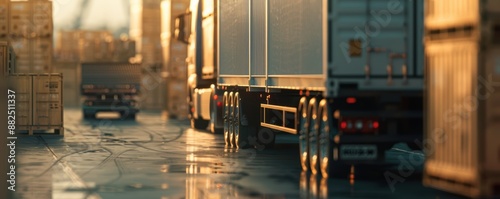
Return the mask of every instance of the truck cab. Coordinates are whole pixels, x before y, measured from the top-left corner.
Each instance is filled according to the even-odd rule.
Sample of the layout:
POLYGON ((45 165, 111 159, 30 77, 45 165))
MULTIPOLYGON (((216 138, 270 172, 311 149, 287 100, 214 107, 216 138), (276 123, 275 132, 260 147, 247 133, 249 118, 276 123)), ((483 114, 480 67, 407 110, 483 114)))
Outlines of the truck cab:
POLYGON ((188 78, 187 82, 188 94, 187 103, 188 101, 188 116, 191 122, 191 126, 196 129, 206 129, 208 126, 212 132, 219 131, 222 127, 221 111, 222 107, 222 93, 219 93, 216 88, 217 72, 217 56, 216 40, 217 36, 216 11, 216 0, 192 0, 186 13, 176 16, 174 36, 177 40, 184 42, 188 45, 188 50, 186 59, 188 78))

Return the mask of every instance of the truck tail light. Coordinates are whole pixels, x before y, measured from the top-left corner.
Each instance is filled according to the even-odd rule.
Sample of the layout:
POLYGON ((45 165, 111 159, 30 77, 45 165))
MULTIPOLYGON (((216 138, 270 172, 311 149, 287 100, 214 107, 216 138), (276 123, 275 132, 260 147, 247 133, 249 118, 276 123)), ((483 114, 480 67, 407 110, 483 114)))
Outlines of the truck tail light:
POLYGON ((222 102, 218 101, 220 102, 217 102, 217 107, 222 107, 222 102))
POLYGON ((357 99, 356 101, 356 98, 352 97, 348 97, 346 100, 346 101, 348 104, 352 104, 356 103, 357 99))
POLYGON ((358 133, 364 133, 368 134, 375 133, 378 131, 379 127, 380 126, 378 121, 372 119, 366 118, 342 118, 339 122, 340 131, 347 133, 353 134, 358 133))
POLYGON ((218 95, 214 95, 213 98, 213 100, 217 100, 218 99, 218 95))

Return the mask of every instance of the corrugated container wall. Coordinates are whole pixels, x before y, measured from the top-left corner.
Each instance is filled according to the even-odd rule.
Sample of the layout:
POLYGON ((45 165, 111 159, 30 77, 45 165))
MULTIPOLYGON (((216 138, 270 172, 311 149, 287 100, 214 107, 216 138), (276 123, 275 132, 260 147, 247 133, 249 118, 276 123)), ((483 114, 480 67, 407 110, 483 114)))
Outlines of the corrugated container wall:
POLYGON ((166 112, 169 117, 175 117, 179 119, 186 119, 188 111, 185 101, 187 98, 187 66, 185 62, 187 55, 187 45, 173 38, 175 19, 178 15, 185 13, 187 8, 189 7, 189 0, 164 0, 161 5, 162 11, 162 32, 161 37, 162 41, 164 70, 167 74, 166 101, 166 112))
POLYGON ((33 77, 33 130, 46 130, 55 128, 59 129, 63 127, 63 106, 62 102, 63 90, 62 88, 63 78, 61 74, 34 74, 33 77))
POLYGON ((9 81, 9 87, 16 92, 16 129, 22 131, 27 130, 31 134, 36 130, 49 130, 54 129, 56 134, 64 135, 63 120, 62 89, 62 75, 55 73, 33 74, 25 74, 17 73, 8 77, 9 81))
POLYGON ((10 13, 11 17, 10 26, 10 34, 14 37, 52 37, 53 33, 52 10, 52 1, 40 1, 12 1, 10 7, 10 13))
POLYGON ((161 40, 161 0, 130 0, 130 6, 131 10, 130 15, 130 25, 129 34, 132 40, 136 41, 136 56, 131 60, 134 62, 141 63, 145 69, 143 76, 143 90, 140 103, 143 109, 159 110, 164 107, 163 103, 165 98, 165 79, 161 75, 163 64, 163 60, 161 40))
POLYGON ((12 45, 16 54, 17 62, 16 73, 43 73, 52 71, 52 54, 53 48, 52 37, 48 38, 38 37, 30 38, 19 37, 11 39, 12 45))
POLYGON ((500 15, 500 4, 494 5, 493 1, 439 1, 427 0, 428 17, 426 23, 425 51, 426 57, 426 94, 425 99, 427 119, 425 137, 429 144, 424 171, 424 185, 475 198, 487 198, 500 195, 500 136, 498 132, 500 127, 500 72, 500 21, 494 17, 500 15))
POLYGON ((21 73, 44 73, 52 71, 53 41, 52 3, 52 1, 42 0, 36 1, 11 1, 10 6, 8 22, 9 39, 12 43, 15 52, 17 56, 17 63, 16 72, 21 73))
POLYGON ((33 112, 32 103, 32 79, 30 75, 24 74, 16 74, 8 77, 8 84, 10 88, 15 92, 16 96, 16 129, 21 130, 29 130, 32 123, 32 110, 33 112))
POLYGON ((218 86, 229 86, 233 85, 277 89, 311 90, 324 91, 326 97, 343 95, 344 84, 361 91, 390 90, 421 91, 423 87, 423 47, 421 42, 423 21, 423 2, 412 0, 395 1, 391 0, 344 0, 324 1, 320 0, 298 1, 272 1, 256 0, 251 2, 242 0, 219 0, 219 22, 220 26, 218 43, 219 51, 218 86), (363 30, 367 23, 371 30, 363 30))
POLYGON ((55 54, 56 61, 71 62, 77 61, 84 62, 112 61, 121 62, 127 62, 131 57, 135 56, 135 42, 125 37, 118 39, 113 38, 112 32, 107 31, 62 31, 57 34, 55 54))
POLYGON ((9 14, 10 0, 1 0, 0 3, 0 38, 4 38, 8 36, 9 34, 9 14))
POLYGON ((77 62, 54 62, 54 68, 55 72, 63 74, 64 78, 63 79, 63 101, 64 107, 77 107, 81 105, 80 87, 81 77, 81 73, 80 64, 77 62))
POLYGON ((484 18, 482 18, 481 13, 493 12, 500 13, 500 1, 494 0, 425 0, 425 28, 428 30, 444 29, 462 27, 477 27, 482 24, 484 18))
POLYGON ((140 61, 144 64, 162 63, 162 52, 160 35, 161 35, 161 0, 131 0, 130 3, 131 8, 130 21, 130 27, 129 34, 131 38, 136 41, 136 54, 141 57, 140 61))

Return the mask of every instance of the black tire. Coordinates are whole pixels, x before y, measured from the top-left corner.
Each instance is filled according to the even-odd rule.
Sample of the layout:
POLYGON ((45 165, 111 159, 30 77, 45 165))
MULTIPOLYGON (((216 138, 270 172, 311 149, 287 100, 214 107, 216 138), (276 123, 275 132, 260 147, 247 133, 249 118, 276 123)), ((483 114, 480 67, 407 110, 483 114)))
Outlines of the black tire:
POLYGON ((208 120, 198 119, 193 119, 193 118, 189 121, 191 121, 191 127, 198 130, 206 130, 208 126, 209 122, 208 120))
POLYGON ((318 114, 318 104, 316 99, 314 98, 313 98, 309 101, 308 106, 308 126, 309 134, 308 145, 309 151, 308 149, 309 168, 311 172, 313 175, 317 175, 318 172, 320 172, 319 165, 319 138, 318 133, 319 135, 318 126, 319 118, 317 114, 318 114))
POLYGON ((318 113, 318 143, 319 165, 321 174, 323 178, 334 177, 339 177, 343 178, 349 175, 350 166, 339 161, 334 159, 332 153, 334 148, 336 144, 333 142, 333 138, 338 132, 336 128, 333 124, 331 114, 332 110, 329 110, 328 104, 326 100, 322 100, 319 104, 318 113))
POLYGON ((223 134, 224 138, 225 146, 228 147, 230 146, 229 141, 229 129, 230 111, 230 105, 231 101, 229 100, 229 96, 228 92, 225 92, 223 96, 223 134))
POLYGON ((309 170, 308 151, 309 151, 308 146, 308 136, 309 138, 308 131, 308 115, 307 106, 308 102, 306 97, 302 97, 299 103, 298 110, 297 118, 298 124, 297 128, 299 136, 299 158, 302 170, 302 171, 306 172, 309 170))

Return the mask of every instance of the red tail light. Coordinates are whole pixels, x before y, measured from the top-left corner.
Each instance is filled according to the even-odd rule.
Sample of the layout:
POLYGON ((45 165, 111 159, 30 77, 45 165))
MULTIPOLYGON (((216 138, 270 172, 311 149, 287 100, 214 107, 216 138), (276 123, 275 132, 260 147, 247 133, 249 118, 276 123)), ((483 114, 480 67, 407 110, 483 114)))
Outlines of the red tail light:
POLYGON ((352 97, 350 97, 346 99, 346 101, 348 104, 352 104, 356 103, 356 98, 352 97))
POLYGON ((366 118, 342 118, 340 121, 339 126, 341 131, 345 133, 376 133, 378 130, 379 126, 380 126, 378 121, 372 119, 366 118))
POLYGON ((347 122, 343 121, 340 123, 340 128, 342 129, 346 129, 347 127, 347 122))
POLYGON ((222 107, 222 102, 217 102, 217 107, 222 107))
POLYGON ((219 99, 218 98, 218 95, 214 95, 213 98, 215 100, 219 99))

